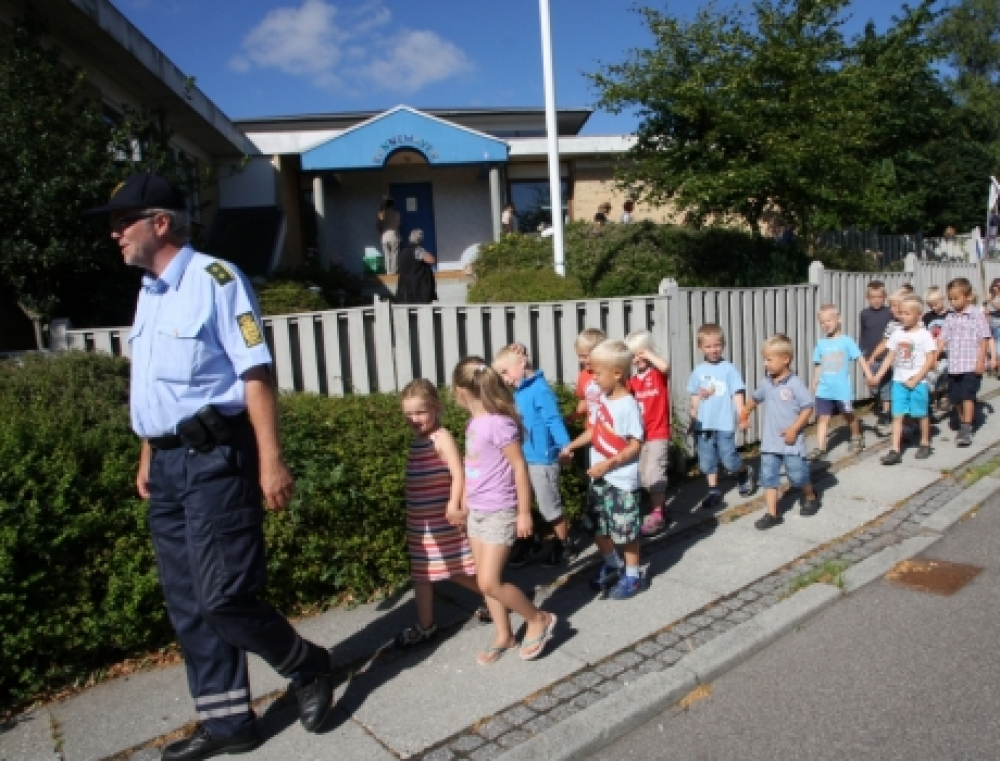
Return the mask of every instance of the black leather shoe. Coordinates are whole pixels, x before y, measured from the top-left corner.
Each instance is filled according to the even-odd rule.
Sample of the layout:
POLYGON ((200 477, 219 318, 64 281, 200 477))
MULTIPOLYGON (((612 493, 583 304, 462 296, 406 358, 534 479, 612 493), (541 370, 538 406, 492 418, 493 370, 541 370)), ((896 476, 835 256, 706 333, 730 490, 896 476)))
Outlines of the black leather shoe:
POLYGON ((170 744, 163 748, 161 761, 197 761, 225 754, 235 754, 249 752, 259 747, 264 741, 255 725, 236 735, 224 738, 212 738, 200 724, 190 737, 170 744))
POLYGON ((299 716, 302 726, 309 732, 315 732, 320 729, 331 707, 334 690, 334 678, 328 674, 320 674, 304 685, 298 686, 295 690, 299 708, 299 716))

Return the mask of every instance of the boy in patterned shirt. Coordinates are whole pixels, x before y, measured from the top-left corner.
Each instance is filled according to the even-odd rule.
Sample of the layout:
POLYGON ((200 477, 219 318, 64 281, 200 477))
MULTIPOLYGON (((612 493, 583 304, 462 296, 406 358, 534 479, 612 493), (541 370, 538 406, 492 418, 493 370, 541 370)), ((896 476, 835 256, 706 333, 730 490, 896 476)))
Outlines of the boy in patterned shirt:
POLYGON ((986 353, 992 334, 985 314, 975 307, 971 283, 965 278, 956 278, 948 283, 947 292, 953 311, 946 317, 938 342, 939 348, 948 350, 949 396, 952 404, 957 410, 960 422, 960 429, 956 439, 957 447, 971 446, 975 411, 975 402, 986 366, 986 353))

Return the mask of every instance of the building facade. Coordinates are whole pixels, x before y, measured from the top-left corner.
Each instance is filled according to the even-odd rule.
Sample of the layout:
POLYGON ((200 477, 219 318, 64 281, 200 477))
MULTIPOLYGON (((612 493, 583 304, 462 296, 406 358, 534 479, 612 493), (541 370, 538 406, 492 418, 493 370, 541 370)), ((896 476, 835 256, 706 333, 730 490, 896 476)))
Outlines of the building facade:
MULTIPOLYGON (((478 246, 500 237, 502 208, 511 202, 520 232, 531 233, 552 222, 544 109, 419 109, 401 105, 381 113, 324 114, 235 120, 260 154, 247 171, 224 179, 220 190, 222 206, 281 207, 286 221, 284 242, 272 266, 295 266, 309 250, 322 262, 361 271, 363 258, 381 247, 375 218, 383 200, 390 197, 401 214, 403 239, 415 227, 425 231, 425 246, 437 255, 440 271, 458 270, 473 257, 478 246)), ((586 109, 563 109, 557 113, 564 220, 592 220, 602 204, 611 204, 610 222, 619 220, 626 199, 614 182, 615 166, 633 142, 631 136, 582 136, 578 134, 592 112, 586 109)), ((669 213, 638 205, 632 217, 669 221, 669 213)))

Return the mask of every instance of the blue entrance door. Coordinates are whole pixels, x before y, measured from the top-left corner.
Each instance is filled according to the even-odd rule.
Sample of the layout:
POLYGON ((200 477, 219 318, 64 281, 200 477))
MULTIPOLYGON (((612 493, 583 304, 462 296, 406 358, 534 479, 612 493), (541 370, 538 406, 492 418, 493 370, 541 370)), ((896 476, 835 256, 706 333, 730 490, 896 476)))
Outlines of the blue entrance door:
POLYGON ((440 259, 440 253, 437 248, 434 220, 432 187, 431 183, 401 183, 390 185, 390 194, 401 217, 401 231, 402 245, 408 245, 410 232, 414 229, 421 229, 424 233, 424 247, 440 259))

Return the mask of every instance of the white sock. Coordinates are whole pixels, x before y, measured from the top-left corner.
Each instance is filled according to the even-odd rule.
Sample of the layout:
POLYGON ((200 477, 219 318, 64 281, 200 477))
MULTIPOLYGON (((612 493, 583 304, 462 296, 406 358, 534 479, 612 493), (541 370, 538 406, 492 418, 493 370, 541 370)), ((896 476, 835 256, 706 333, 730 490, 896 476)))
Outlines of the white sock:
POLYGON ((640 573, 639 566, 635 566, 627 565, 626 568, 626 576, 632 578, 639 578, 640 573))

